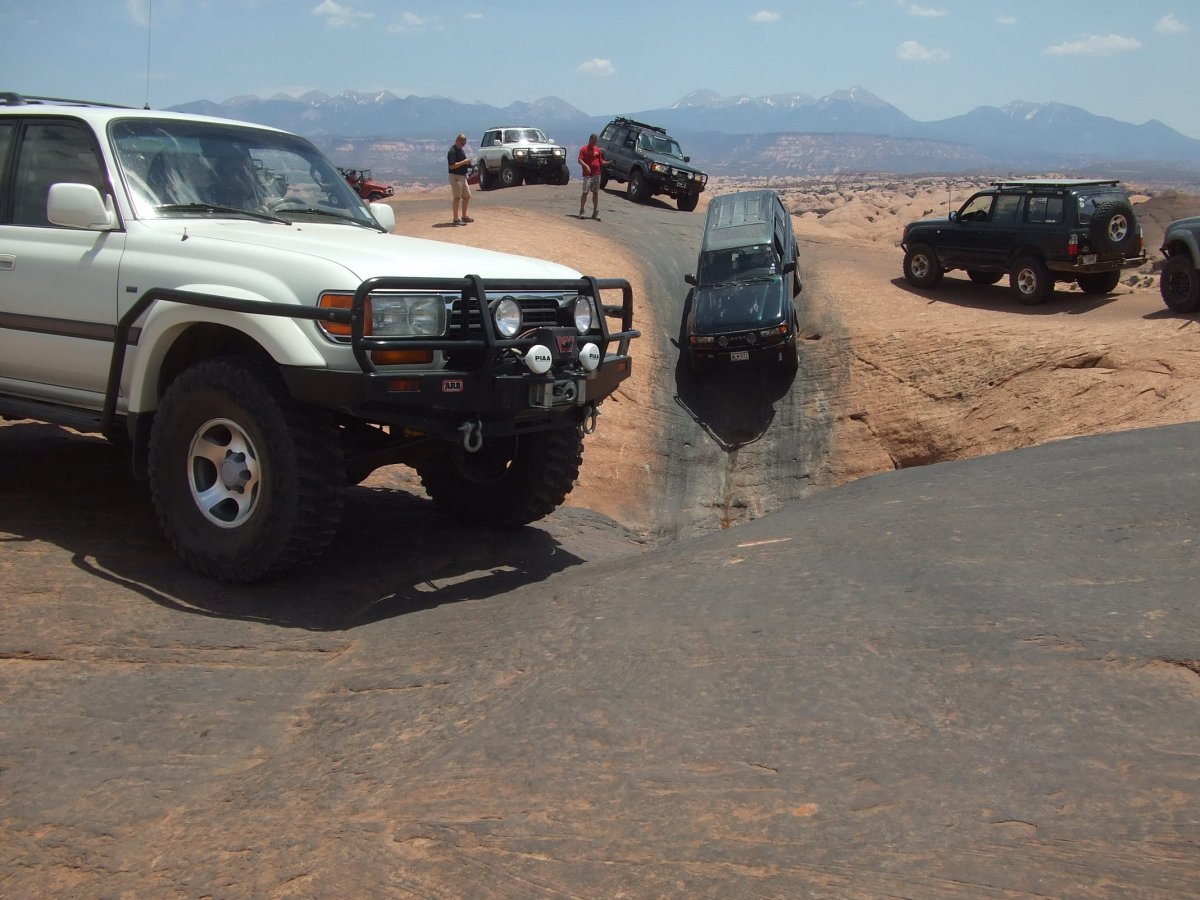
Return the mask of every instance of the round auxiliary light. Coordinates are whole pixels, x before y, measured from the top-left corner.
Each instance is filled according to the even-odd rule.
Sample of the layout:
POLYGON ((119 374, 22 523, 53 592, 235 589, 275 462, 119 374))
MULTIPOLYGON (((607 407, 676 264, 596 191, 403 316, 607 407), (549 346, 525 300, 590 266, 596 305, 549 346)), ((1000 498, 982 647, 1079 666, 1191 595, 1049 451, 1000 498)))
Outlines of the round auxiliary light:
POLYGON ((495 307, 493 316, 496 327, 501 336, 505 338, 513 338, 521 329, 521 306, 512 296, 505 296, 499 300, 495 307))
POLYGON ((543 345, 535 345, 529 349, 524 358, 524 362, 529 370, 536 374, 541 375, 550 370, 553 360, 551 350, 543 345))
POLYGON ((574 308, 574 321, 576 329, 580 334, 584 334, 593 328, 593 309, 590 297, 586 296, 578 296, 575 301, 574 308))
POLYGON ((586 343, 579 351, 579 362, 583 369, 587 372, 595 371, 599 366, 601 357, 600 351, 596 344, 592 343, 586 343))

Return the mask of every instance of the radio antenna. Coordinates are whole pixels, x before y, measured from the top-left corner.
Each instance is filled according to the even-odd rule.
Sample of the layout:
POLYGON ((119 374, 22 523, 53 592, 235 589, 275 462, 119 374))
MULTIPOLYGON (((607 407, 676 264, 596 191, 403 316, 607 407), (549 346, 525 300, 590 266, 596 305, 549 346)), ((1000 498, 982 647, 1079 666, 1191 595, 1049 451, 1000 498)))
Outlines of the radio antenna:
POLYGON ((152 0, 147 0, 148 13, 147 18, 147 40, 146 63, 146 92, 144 108, 150 110, 150 91, 151 57, 152 21, 152 0))

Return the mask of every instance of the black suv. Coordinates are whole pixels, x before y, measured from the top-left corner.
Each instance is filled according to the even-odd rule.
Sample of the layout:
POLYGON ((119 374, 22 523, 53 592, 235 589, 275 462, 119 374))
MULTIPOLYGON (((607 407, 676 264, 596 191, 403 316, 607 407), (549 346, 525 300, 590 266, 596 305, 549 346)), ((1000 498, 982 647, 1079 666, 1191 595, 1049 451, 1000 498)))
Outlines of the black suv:
POLYGON ((1008 273, 1010 288, 1021 303, 1031 306, 1048 300, 1056 281, 1076 282, 1086 294, 1106 294, 1118 284, 1121 270, 1145 264, 1142 233, 1126 191, 1114 180, 1049 180, 995 181, 990 188, 976 193, 948 217, 914 222, 905 226, 901 244, 905 252, 903 267, 906 280, 916 288, 936 287, 946 271, 963 268, 974 283, 993 284, 1008 273))
POLYGON ((627 184, 629 197, 636 202, 646 202, 652 195, 665 194, 675 199, 680 210, 692 211, 697 207, 700 193, 706 188, 707 175, 689 163, 690 157, 684 155, 678 142, 669 136, 665 129, 619 116, 606 125, 599 137, 599 143, 610 163, 601 177, 601 186, 605 187, 610 179, 627 184))

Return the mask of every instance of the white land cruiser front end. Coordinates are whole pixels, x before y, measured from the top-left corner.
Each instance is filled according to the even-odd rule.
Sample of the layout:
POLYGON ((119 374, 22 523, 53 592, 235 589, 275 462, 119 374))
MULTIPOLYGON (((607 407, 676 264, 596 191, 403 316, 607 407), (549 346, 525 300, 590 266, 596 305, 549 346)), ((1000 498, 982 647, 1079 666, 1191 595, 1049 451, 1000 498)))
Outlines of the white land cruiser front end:
POLYGON ((0 187, 14 202, 0 208, 0 416, 50 421, 132 442, 137 468, 146 473, 162 527, 181 556, 198 571, 235 582, 269 578, 314 558, 335 532, 345 484, 359 481, 380 465, 403 462, 416 468, 435 503, 474 522, 519 526, 548 514, 562 502, 579 472, 583 433, 594 428, 598 404, 631 372, 632 296, 627 281, 589 278, 555 263, 388 234, 395 220, 389 205, 366 206, 312 144, 290 134, 229 121, 135 110, 31 102, 0 106, 0 154, 16 152, 13 184, 0 187))
POLYGON ((527 126, 489 127, 481 140, 476 156, 476 165, 479 171, 480 186, 484 191, 496 187, 512 187, 527 183, 568 184, 570 177, 565 148, 553 142, 539 129, 527 126))

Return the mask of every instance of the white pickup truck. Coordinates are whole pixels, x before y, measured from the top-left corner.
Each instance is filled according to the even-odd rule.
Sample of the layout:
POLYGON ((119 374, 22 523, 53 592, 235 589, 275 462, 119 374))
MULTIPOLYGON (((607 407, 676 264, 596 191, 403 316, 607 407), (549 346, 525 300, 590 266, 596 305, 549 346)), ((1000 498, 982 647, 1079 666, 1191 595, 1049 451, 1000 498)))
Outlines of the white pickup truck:
POLYGON ((366 205, 313 144, 287 132, 226 120, 0 93, 0 211, 0 418, 56 423, 131 446, 135 471, 147 477, 161 527, 183 560, 206 575, 236 582, 274 577, 313 560, 336 533, 346 484, 359 482, 378 466, 401 463, 415 467, 434 503, 472 522, 515 527, 543 517, 564 501, 581 466, 584 434, 595 428, 598 405, 631 373, 632 295, 626 280, 591 278, 552 262, 393 235, 394 210, 383 202, 366 205))

